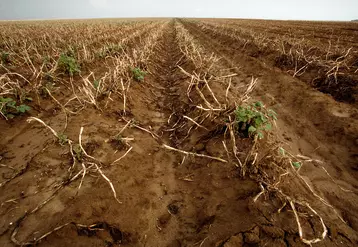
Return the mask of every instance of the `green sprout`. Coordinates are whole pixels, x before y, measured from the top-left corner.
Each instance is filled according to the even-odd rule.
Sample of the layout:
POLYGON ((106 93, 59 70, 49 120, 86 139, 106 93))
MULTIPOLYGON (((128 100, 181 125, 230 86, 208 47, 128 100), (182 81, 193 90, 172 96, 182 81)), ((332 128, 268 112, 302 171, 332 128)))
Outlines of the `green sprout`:
POLYGON ((1 55, 1 62, 4 64, 9 64, 11 62, 10 58, 10 54, 6 52, 2 52, 1 55))
POLYGON ((251 105, 243 106, 238 106, 235 111, 235 115, 236 119, 238 132, 245 133, 246 131, 249 136, 253 136, 257 135, 260 140, 264 137, 263 131, 270 131, 272 127, 272 121, 277 120, 276 113, 272 110, 267 110, 264 106, 262 102, 258 101, 251 105))
POLYGON ((80 65, 79 65, 74 57, 65 54, 61 54, 59 59, 58 61, 58 65, 60 69, 71 76, 72 76, 81 72, 80 69, 80 65))
POLYGON ((27 105, 25 104, 17 105, 17 103, 14 99, 10 98, 6 98, 0 97, 0 111, 3 116, 7 119, 11 119, 15 117, 15 115, 18 115, 26 112, 32 109, 27 105))
POLYGON ((136 81, 140 82, 144 80, 144 76, 146 75, 146 72, 141 70, 140 68, 132 68, 131 71, 133 75, 133 77, 136 81))
POLYGON ((82 150, 79 144, 73 146, 73 150, 75 154, 75 156, 78 161, 82 161, 83 157, 83 155, 82 150))
POLYGON ((93 85, 95 89, 98 89, 100 84, 100 80, 94 80, 93 85))
POLYGON ((59 141, 59 143, 61 146, 67 143, 68 141, 68 137, 63 133, 59 133, 57 137, 58 137, 59 141))
POLYGON ((300 168, 302 166, 301 162, 292 162, 292 165, 296 168, 300 168))

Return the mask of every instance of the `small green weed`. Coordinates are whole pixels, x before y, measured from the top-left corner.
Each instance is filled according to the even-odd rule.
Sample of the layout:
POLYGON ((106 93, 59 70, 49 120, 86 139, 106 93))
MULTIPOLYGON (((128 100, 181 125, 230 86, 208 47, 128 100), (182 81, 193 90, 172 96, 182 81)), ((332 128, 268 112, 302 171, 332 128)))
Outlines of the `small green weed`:
POLYGON ((124 52, 125 46, 117 44, 108 44, 108 45, 100 49, 101 50, 96 53, 96 56, 100 58, 104 58, 108 56, 118 56, 124 52))
POLYGON ((52 83, 56 82, 56 80, 57 80, 55 75, 53 73, 47 72, 45 72, 43 77, 47 82, 51 82, 52 83))
POLYGON ((49 96, 48 91, 52 92, 53 91, 55 90, 55 83, 49 81, 47 82, 46 83, 46 84, 41 86, 39 90, 40 95, 44 98, 47 98, 49 96))
POLYGON ((119 134, 115 136, 114 139, 115 141, 121 144, 125 144, 124 143, 122 135, 119 134))
POLYGON ((63 145, 67 143, 68 142, 68 138, 67 135, 64 134, 64 133, 60 133, 58 134, 59 144, 62 145, 63 145))
POLYGON ((286 154, 286 152, 284 148, 280 147, 279 149, 279 153, 283 156, 287 155, 286 154))
POLYGON ((6 98, 0 97, 0 110, 3 116, 4 115, 6 118, 11 119, 15 117, 15 115, 16 115, 27 112, 27 111, 31 110, 31 108, 25 104, 17 105, 17 103, 14 99, 10 98, 6 98))
POLYGON ((237 131, 244 134, 246 136, 253 136, 257 135, 259 139, 264 138, 263 131, 267 131, 271 130, 272 126, 272 121, 277 119, 276 114, 273 110, 268 110, 263 106, 262 102, 259 101, 251 105, 237 107, 235 114, 237 125, 237 131))
POLYGON ((77 144, 73 146, 73 150, 75 154, 76 158, 78 161, 82 161, 83 157, 82 149, 81 148, 79 144, 77 144))
POLYGON ((292 165, 296 168, 300 168, 302 166, 301 162, 292 162, 292 165))
POLYGON ((114 148, 118 150, 121 150, 125 145, 125 141, 123 139, 122 135, 119 134, 111 138, 111 143, 113 147, 114 148))
POLYGON ((59 59, 58 61, 58 65, 60 69, 71 76, 72 76, 81 72, 80 67, 75 58, 66 54, 61 54, 59 59))
POLYGON ((9 64, 11 62, 10 58, 10 54, 6 52, 2 52, 1 55, 1 62, 4 64, 9 64))
POLYGON ((146 75, 146 72, 141 70, 140 68, 131 68, 131 71, 133 75, 133 77, 136 81, 140 82, 144 80, 144 76, 146 75))
POLYGON ((95 89, 98 89, 100 85, 100 80, 94 80, 93 85, 95 89))

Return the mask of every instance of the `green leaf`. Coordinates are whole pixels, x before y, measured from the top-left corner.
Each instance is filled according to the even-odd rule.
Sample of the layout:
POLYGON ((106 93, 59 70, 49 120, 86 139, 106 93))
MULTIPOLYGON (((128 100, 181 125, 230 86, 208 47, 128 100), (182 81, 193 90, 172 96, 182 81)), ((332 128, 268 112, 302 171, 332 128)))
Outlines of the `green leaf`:
POLYGON ((279 149, 280 154, 284 156, 285 156, 285 148, 284 150, 281 146, 279 149))
POLYGON ((261 101, 257 101, 254 105, 254 106, 262 108, 260 107, 263 107, 263 103, 261 101))
POLYGON ((145 74, 146 76, 146 72, 141 70, 140 68, 132 68, 131 70, 133 74, 134 79, 138 81, 143 81, 144 79, 145 74))
POLYGON ((300 168, 302 164, 300 163, 302 162, 292 162, 292 165, 297 168, 300 168))
POLYGON ((264 128, 267 132, 268 131, 272 129, 272 125, 269 123, 267 123, 264 128))
POLYGON ((14 101, 10 101, 5 105, 8 107, 16 109, 16 102, 14 101))
POLYGON ((251 126, 248 128, 248 132, 251 133, 255 133, 257 130, 254 126, 251 126))
POLYGON ((268 110, 269 114, 277 115, 277 114, 274 110, 270 109, 268 110))
POLYGON ((26 97, 25 100, 29 101, 33 101, 34 100, 30 97, 26 97))
POLYGON ((9 102, 13 101, 13 99, 11 98, 6 98, 0 97, 0 102, 8 103, 9 102))
POLYGON ((100 81, 98 80, 94 80, 93 84, 94 84, 95 89, 97 89, 99 86, 100 81))
POLYGON ((263 123, 266 123, 268 120, 261 112, 260 117, 263 123))
POLYGON ((19 112, 24 113, 27 111, 31 110, 31 108, 29 106, 25 105, 21 105, 15 108, 19 111, 19 112))
POLYGON ((275 120, 277 120, 277 113, 274 111, 270 109, 268 111, 268 116, 274 119, 275 120))
POLYGON ((258 138, 261 139, 265 138, 264 137, 263 133, 261 132, 256 133, 258 134, 258 138))
POLYGON ((263 121, 261 117, 256 117, 254 120, 255 125, 256 127, 260 127, 263 123, 263 121))
POLYGON ((68 140, 68 138, 65 134, 61 133, 59 133, 58 136, 60 145, 64 145, 68 140))
POLYGON ((13 114, 8 114, 5 116, 9 119, 11 119, 15 117, 13 114))

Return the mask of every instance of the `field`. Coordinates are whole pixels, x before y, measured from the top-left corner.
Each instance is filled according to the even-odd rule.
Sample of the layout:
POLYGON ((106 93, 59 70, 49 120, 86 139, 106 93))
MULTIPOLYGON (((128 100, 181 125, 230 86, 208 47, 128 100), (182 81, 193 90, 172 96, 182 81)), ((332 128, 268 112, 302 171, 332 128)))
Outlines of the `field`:
POLYGON ((0 184, 0 246, 194 246, 232 247, 237 246, 358 246, 358 23, 216 19, 108 19, 104 20, 72 20, 0 22, 0 184))

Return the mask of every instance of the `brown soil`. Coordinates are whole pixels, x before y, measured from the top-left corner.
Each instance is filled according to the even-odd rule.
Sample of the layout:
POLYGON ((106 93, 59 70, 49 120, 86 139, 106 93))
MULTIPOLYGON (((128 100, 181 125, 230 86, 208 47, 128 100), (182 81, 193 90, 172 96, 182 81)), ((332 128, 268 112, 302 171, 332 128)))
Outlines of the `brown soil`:
MULTIPOLYGON (((18 242, 29 242, 58 227, 67 224, 42 240, 37 246, 215 246, 219 247, 244 246, 306 246, 300 241, 294 215, 287 205, 279 215, 277 211, 283 202, 272 194, 267 194, 254 203, 253 198, 262 190, 254 177, 242 178, 234 165, 201 158, 188 158, 183 161, 183 155, 162 148, 162 142, 184 150, 212 156, 226 156, 222 146, 222 130, 208 124, 204 125, 210 132, 198 129, 188 136, 188 126, 173 130, 173 125, 187 121, 181 116, 194 114, 196 108, 187 98, 187 79, 176 66, 179 65, 187 71, 194 71, 194 64, 182 61, 172 20, 166 27, 147 68, 149 72, 144 82, 136 83, 130 87, 126 118, 134 118, 139 125, 157 134, 160 140, 136 128, 127 128, 120 136, 134 138, 132 151, 117 164, 104 166, 103 171, 113 183, 121 204, 116 201, 108 184, 98 173, 88 174, 78 192, 79 180, 68 182, 67 172, 72 163, 72 157, 67 146, 60 146, 51 133, 38 124, 25 122, 28 116, 21 116, 9 121, 0 120, 0 169, 2 176, 0 183, 0 246, 15 246, 13 235, 18 242), (48 198, 52 199, 33 214, 34 209, 48 198)), ((302 167, 301 172, 317 193, 333 206, 337 213, 320 201, 314 203, 315 208, 323 215, 328 229, 328 237, 314 246, 358 246, 358 147, 358 111, 354 106, 338 102, 328 95, 320 92, 298 79, 292 77, 257 58, 253 58, 238 50, 228 41, 203 32, 194 25, 176 19, 182 23, 209 54, 213 52, 221 58, 218 69, 229 69, 239 75, 233 81, 232 95, 239 95, 241 86, 245 86, 252 76, 259 78, 259 85, 253 93, 253 97, 264 102, 278 113, 277 129, 286 149, 322 161, 309 163, 302 167), (336 213, 341 216, 346 223, 337 219, 336 213)), ((124 154, 129 148, 113 138, 126 123, 123 119, 122 99, 115 97, 104 113, 89 106, 79 114, 69 116, 66 134, 71 140, 78 140, 80 128, 84 127, 82 138, 84 149, 103 164, 110 164, 124 154)), ((60 107, 47 98, 31 111, 30 115, 39 117, 56 130, 63 129, 65 117, 60 107)), ((319 235, 316 219, 307 217, 301 213, 307 238, 319 235)), ((250 138, 241 138, 238 143, 239 153, 247 153, 252 144, 250 138)), ((217 84, 212 87, 217 96, 225 96, 226 85, 217 84)), ((66 89, 62 88, 55 96, 66 103, 66 89)), ((304 188, 290 186, 291 194, 302 195, 304 188)), ((303 199, 312 200, 314 195, 303 199)), ((99 64, 97 70, 103 69, 99 64)))
POLYGON ((356 106, 358 92, 357 59, 357 25, 352 23, 325 23, 268 21, 252 20, 233 20, 229 22, 221 21, 221 23, 226 23, 229 30, 236 30, 238 28, 248 31, 249 30, 255 34, 239 33, 235 36, 222 32, 214 32, 206 30, 206 34, 212 38, 220 40, 222 46, 227 46, 240 53, 259 59, 270 66, 275 67, 292 74, 295 69, 304 68, 304 73, 298 73, 297 77, 302 81, 324 93, 328 94, 338 101, 352 104, 356 106), (322 64, 314 62, 308 64, 306 60, 300 58, 297 62, 291 54, 291 47, 295 52, 294 44, 282 40, 282 46, 287 53, 283 54, 277 50, 273 49, 268 46, 261 47, 258 42, 252 41, 254 35, 261 35, 261 31, 267 40, 264 43, 272 42, 278 38, 286 36, 295 37, 295 41, 299 43, 304 39, 310 44, 309 49, 305 47, 304 55, 309 56, 324 57, 333 61, 342 61, 342 56, 333 52, 331 46, 338 47, 351 48, 352 54, 352 58, 346 62, 347 67, 339 69, 339 73, 336 78, 333 75, 327 76, 326 72, 330 69, 330 65, 322 66, 322 64))

